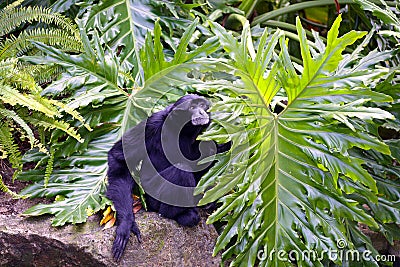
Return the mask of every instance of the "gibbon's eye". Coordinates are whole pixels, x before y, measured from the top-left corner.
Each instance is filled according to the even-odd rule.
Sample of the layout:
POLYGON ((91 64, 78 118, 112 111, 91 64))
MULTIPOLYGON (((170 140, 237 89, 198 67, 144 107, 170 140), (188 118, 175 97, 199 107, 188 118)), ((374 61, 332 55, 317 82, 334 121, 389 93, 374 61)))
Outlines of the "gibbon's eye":
POLYGON ((192 111, 195 107, 194 106, 190 106, 190 108, 192 111))
POLYGON ((202 102, 200 105, 201 108, 204 108, 205 106, 202 102))

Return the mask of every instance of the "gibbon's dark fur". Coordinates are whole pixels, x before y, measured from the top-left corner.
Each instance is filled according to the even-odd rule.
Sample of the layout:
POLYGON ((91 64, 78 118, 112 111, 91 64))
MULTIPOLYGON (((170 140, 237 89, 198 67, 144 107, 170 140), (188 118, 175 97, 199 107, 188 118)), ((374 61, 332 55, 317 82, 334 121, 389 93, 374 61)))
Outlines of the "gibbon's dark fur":
MULTIPOLYGON (((211 103, 203 97, 197 95, 189 94, 181 98, 163 110, 153 114, 148 118, 126 132, 122 138, 111 149, 108 153, 108 180, 107 197, 112 200, 117 213, 117 223, 116 236, 112 249, 114 259, 119 260, 128 242, 131 231, 135 234, 139 242, 141 241, 140 231, 136 223, 132 207, 133 202, 132 193, 136 183, 132 177, 128 165, 132 169, 141 163, 140 180, 145 191, 147 191, 143 184, 158 176, 176 185, 187 187, 195 187, 202 175, 206 173, 212 164, 202 169, 195 169, 179 168, 178 166, 189 166, 178 157, 172 157, 173 163, 169 154, 179 151, 183 157, 195 165, 202 159, 213 154, 224 152, 230 149, 231 143, 219 145, 210 141, 200 143, 196 138, 210 125, 210 116, 207 112, 211 103)), ((146 203, 149 210, 157 212, 167 218, 173 219, 181 225, 191 227, 199 224, 200 218, 197 207, 183 207, 164 203, 146 193, 146 203)), ((158 195, 169 194, 162 186, 154 186, 149 182, 158 195)))

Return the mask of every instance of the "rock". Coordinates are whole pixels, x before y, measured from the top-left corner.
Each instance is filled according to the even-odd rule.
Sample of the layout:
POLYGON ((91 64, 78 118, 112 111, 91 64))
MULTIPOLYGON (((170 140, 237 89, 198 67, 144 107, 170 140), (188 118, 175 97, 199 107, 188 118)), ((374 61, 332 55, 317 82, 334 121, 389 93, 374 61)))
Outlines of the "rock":
POLYGON ((138 224, 142 234, 142 241, 141 245, 132 234, 121 260, 117 265, 112 259, 111 249, 114 238, 115 227, 105 230, 99 225, 100 218, 96 216, 90 217, 87 223, 76 225, 68 225, 56 228, 50 225, 50 218, 41 217, 24 219, 19 217, 7 215, 0 215, 0 266, 91 266, 208 266, 220 266, 220 257, 211 257, 217 235, 213 225, 206 225, 203 219, 199 225, 193 228, 180 227, 176 222, 161 217, 155 213, 141 211, 136 216, 138 224))

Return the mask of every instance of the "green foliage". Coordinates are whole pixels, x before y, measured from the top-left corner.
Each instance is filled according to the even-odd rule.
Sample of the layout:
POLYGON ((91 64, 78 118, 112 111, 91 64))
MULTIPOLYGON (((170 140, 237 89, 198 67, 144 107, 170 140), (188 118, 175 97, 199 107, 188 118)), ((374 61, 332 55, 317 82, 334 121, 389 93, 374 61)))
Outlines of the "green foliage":
POLYGON ((1 157, 2 159, 7 158, 14 168, 21 169, 20 165, 21 157, 20 153, 17 146, 14 142, 12 134, 9 128, 10 127, 4 126, 6 125, 1 125, 0 128, 0 152, 2 153, 1 157))
MULTIPOLYGON (((258 250, 268 253, 281 250, 298 252, 312 250, 318 253, 331 249, 355 250, 369 250, 376 254, 369 239, 360 232, 357 223, 363 223, 385 235, 389 241, 399 237, 398 232, 400 189, 398 185, 400 170, 392 164, 400 155, 398 139, 382 141, 378 135, 379 125, 398 130, 398 122, 391 113, 398 115, 398 77, 387 69, 375 65, 389 60, 393 52, 366 49, 373 35, 362 32, 351 31, 339 37, 340 17, 335 21, 325 40, 316 33, 307 33, 314 37, 314 42, 307 40, 305 31, 298 20, 294 27, 296 35, 279 30, 253 28, 241 17, 244 27, 240 37, 227 31, 217 23, 202 23, 197 19, 190 23, 195 12, 202 19, 208 18, 198 10, 210 11, 211 21, 228 12, 241 12, 229 5, 232 1, 212 2, 225 8, 211 11, 200 0, 188 5, 152 0, 130 1, 101 1, 94 6, 89 0, 78 13, 78 25, 82 42, 81 53, 75 53, 42 41, 33 42, 33 50, 44 54, 26 55, 23 60, 36 65, 25 70, 43 70, 48 65, 66 70, 60 78, 41 91, 36 87, 33 79, 19 78, 5 89, 63 97, 63 103, 23 96, 7 97, 16 103, 18 97, 26 104, 19 108, 36 112, 27 118, 16 112, 7 115, 29 136, 25 120, 30 119, 36 126, 58 125, 53 121, 62 111, 70 114, 51 134, 51 155, 33 151, 24 155, 24 162, 38 162, 37 168, 23 173, 18 178, 36 182, 21 192, 35 197, 55 198, 55 203, 35 205, 24 213, 28 216, 54 214, 53 226, 85 222, 88 216, 110 204, 103 194, 106 186, 107 152, 126 130, 154 112, 168 105, 187 92, 207 93, 215 104, 212 109, 213 124, 201 138, 220 142, 233 141, 231 151, 217 156, 216 165, 200 180, 196 193, 204 193, 202 204, 218 200, 221 205, 207 222, 221 221, 225 224, 214 252, 223 251, 223 259, 234 258, 231 265, 252 266, 289 266, 293 263, 279 261, 276 254, 257 260, 258 250), (302 60, 295 63, 288 50, 287 36, 298 40, 302 60), (282 105, 283 111, 277 114, 271 110, 282 105), (353 46, 354 52, 347 54, 348 46, 353 46), (340 247, 338 241, 345 241, 346 247, 340 247), (42 114, 44 108, 48 109, 41 118, 34 114, 42 114), (81 143, 75 137, 79 135, 84 137, 81 143), (69 128, 70 137, 64 137, 69 128)), ((309 256, 296 262, 300 266, 323 266, 329 264, 328 259, 314 259, 309 256)), ((311 5, 322 5, 320 0, 290 6, 292 11, 311 5)), ((79 2, 71 0, 64 3, 57 1, 55 8, 62 10, 79 2)), ((254 7, 251 1, 243 1, 241 7, 248 16, 254 7)), ((354 262, 342 262, 337 258, 333 263, 353 266, 354 262)), ((376 261, 359 263, 376 267, 376 261)), ((279 16, 278 12, 269 12, 266 16, 279 16)), ((6 131, 0 138, 10 139, 6 131)))
MULTIPOLYGON (((14 177, 22 170, 21 156, 20 149, 16 143, 17 139, 28 140, 31 148, 37 147, 41 152, 47 152, 44 141, 40 142, 32 129, 38 130, 43 129, 58 129, 82 142, 80 135, 75 128, 60 119, 65 113, 83 122, 81 116, 71 108, 66 108, 62 102, 45 98, 41 95, 42 89, 35 80, 36 76, 46 80, 51 78, 43 76, 43 72, 54 69, 54 65, 42 68, 40 74, 28 65, 20 61, 20 56, 25 53, 32 52, 32 46, 31 41, 40 41, 70 51, 79 51, 80 41, 76 27, 70 20, 59 14, 53 14, 46 8, 18 7, 22 1, 18 1, 0 10, 0 36, 12 34, 10 36, 1 40, 0 45, 0 132, 0 146, 1 158, 7 158, 15 170, 14 177), (40 28, 33 30, 25 30, 17 35, 16 30, 21 24, 34 22, 34 21, 57 25, 60 29, 48 29, 40 28)), ((0 180, 2 184, 1 189, 6 192, 10 192, 0 180)), ((49 173, 52 167, 48 167, 49 173)))
MULTIPOLYGON (((291 62, 284 36, 278 31, 271 37, 266 29, 260 39, 258 49, 253 49, 248 25, 244 28, 240 43, 216 23, 212 24, 212 28, 231 60, 224 66, 229 66, 234 74, 242 79, 230 86, 230 102, 223 101, 213 108, 219 115, 214 117, 215 123, 211 129, 203 138, 221 141, 230 138, 234 143, 227 162, 224 158, 199 183, 197 193, 206 192, 200 204, 220 200, 222 206, 207 219, 210 224, 219 220, 228 222, 217 241, 214 254, 224 249, 223 259, 236 256, 231 265, 252 266, 257 262, 259 266, 279 265, 292 265, 289 261, 282 263, 272 251, 296 251, 300 256, 302 251, 314 250, 319 254, 330 249, 341 249, 336 241, 343 240, 347 245, 344 250, 361 249, 354 236, 363 236, 355 222, 361 222, 378 231, 377 217, 363 209, 363 203, 349 197, 352 193, 368 200, 368 204, 376 210, 383 205, 378 197, 383 199, 382 203, 394 205, 393 198, 383 193, 375 180, 362 166, 365 162, 362 158, 348 154, 352 148, 375 151, 390 155, 389 147, 379 140, 370 128, 374 119, 392 119, 393 115, 381 109, 364 106, 369 102, 387 102, 392 100, 389 96, 371 91, 368 85, 374 84, 387 72, 383 69, 374 69, 373 65, 390 57, 390 53, 375 53, 359 60, 358 53, 346 58, 342 56, 344 49, 366 33, 352 31, 338 38, 340 16, 329 31, 326 45, 315 35, 318 51, 310 49, 303 29, 297 19, 297 27, 303 64, 302 68, 291 62), (277 115, 271 112, 269 106, 280 92, 287 102, 283 111, 277 115), (257 251, 263 249, 267 257, 257 260, 257 251), (273 48, 280 42, 280 54, 275 56, 273 48), (221 127, 229 130, 223 135, 221 127), (374 61, 367 60, 374 57, 374 61)), ((309 255, 302 260, 301 256, 296 263, 301 266, 323 266, 327 259, 314 259, 309 255)), ((385 211, 392 216, 380 221, 393 224, 398 217, 398 210, 392 208, 385 211)), ((365 249, 373 250, 371 243, 367 240, 365 249)), ((335 264, 342 264, 338 258, 335 264)))
MULTIPOLYGON (((89 41, 88 37, 82 30, 82 38, 84 46, 83 54, 72 56, 58 49, 36 42, 37 47, 46 53, 46 57, 38 56, 25 57, 25 60, 38 64, 46 64, 50 62, 63 67, 66 71, 60 80, 56 81, 46 89, 43 93, 55 95, 69 91, 70 96, 65 99, 67 104, 62 108, 67 109, 79 110, 82 118, 93 131, 81 128, 80 133, 86 137, 81 144, 74 138, 69 138, 59 143, 60 132, 56 131, 52 133, 52 156, 54 163, 52 172, 48 175, 49 166, 26 172, 20 175, 20 179, 34 180, 39 181, 21 192, 35 197, 50 197, 63 196, 50 205, 37 205, 25 211, 25 215, 39 215, 48 213, 56 215, 52 225, 59 226, 68 223, 80 223, 85 222, 88 216, 105 207, 108 202, 101 194, 105 188, 107 161, 107 152, 118 137, 118 126, 114 124, 106 124, 106 122, 114 123, 121 119, 122 110, 126 104, 127 94, 117 83, 120 65, 115 55, 105 54, 97 34, 94 35, 94 43, 93 48, 89 41), (47 184, 38 177, 47 177, 47 184)), ((28 155, 26 161, 30 161, 32 157, 41 157, 37 152, 32 155, 28 155)), ((71 124, 77 120, 71 117, 71 124)))
MULTIPOLYGON (((304 24, 308 37, 312 37, 312 31, 318 31, 322 37, 326 37, 327 30, 330 28, 338 13, 341 13, 344 21, 340 29, 341 34, 353 30, 372 31, 376 31, 373 39, 367 45, 369 52, 378 47, 380 51, 395 49, 400 40, 399 27, 399 19, 400 12, 397 1, 371 0, 362 0, 358 1, 346 0, 331 1, 327 0, 309 1, 292 1, 282 0, 280 1, 240 1, 238 8, 249 19, 253 29, 257 29, 260 25, 283 30, 288 38, 297 40, 296 33, 296 28, 294 24, 295 16, 299 16, 304 24)), ((240 22, 244 17, 236 14, 231 14, 221 22, 225 28, 239 30, 242 26, 240 22)), ((301 62, 297 44, 290 44, 289 49, 289 53, 297 63, 301 62)), ((389 63, 394 67, 399 65, 400 60, 399 55, 395 55, 389 63)), ((356 47, 352 45, 345 50, 350 51, 356 47)))
MULTIPOLYGON (((85 153, 72 155, 62 161, 60 160, 54 162, 54 169, 49 178, 47 185, 43 179, 47 169, 38 169, 22 173, 18 179, 23 179, 36 180, 36 183, 21 192, 32 197, 45 197, 49 198, 56 197, 55 203, 47 204, 40 204, 32 207, 24 212, 24 215, 35 216, 45 214, 56 214, 52 224, 55 226, 60 226, 66 223, 81 223, 86 221, 87 217, 100 209, 104 209, 106 204, 109 204, 108 200, 103 197, 102 192, 104 192, 106 183, 106 156, 109 149, 118 136, 118 132, 113 125, 104 125, 95 130, 92 136, 87 137, 90 142, 86 147, 85 153)), ((55 151, 54 156, 60 159, 60 155, 65 151, 59 151, 60 145, 53 147, 55 151)), ((71 140, 67 140, 67 144, 71 145, 71 140)))
MULTIPOLYGON (((371 50, 377 48, 381 51, 388 49, 394 49, 398 48, 398 44, 400 40, 400 11, 398 1, 393 2, 380 0, 374 1, 369 0, 361 1, 356 0, 355 2, 359 4, 362 9, 365 10, 364 14, 359 15, 363 21, 370 21, 366 24, 371 24, 374 31, 376 28, 377 34, 373 37, 375 37, 369 45, 371 50)), ((400 56, 398 52, 387 65, 394 67, 398 67, 400 60, 400 56)))
MULTIPOLYGON (((390 105, 382 106, 382 108, 389 111, 394 115, 395 119, 396 120, 388 121, 382 126, 388 129, 395 131, 400 132, 400 85, 398 79, 400 78, 395 79, 396 73, 395 71, 393 74, 388 77, 385 81, 381 83, 376 87, 376 91, 390 95, 393 99, 390 105)), ((390 139, 394 136, 388 137, 386 135, 386 139, 390 139)), ((400 158, 398 157, 396 158, 400 161, 400 158)))
POLYGON ((45 43, 68 51, 77 52, 81 50, 81 43, 76 25, 68 18, 60 14, 52 12, 51 9, 40 7, 18 7, 21 1, 17 1, 0 11, 0 36, 4 36, 15 31, 19 27, 27 23, 39 22, 55 26, 56 28, 51 27, 47 28, 28 29, 24 30, 17 35, 14 34, 2 41, 0 45, 0 60, 6 59, 12 57, 25 53, 32 49, 32 45, 31 41, 35 41, 45 43))
MULTIPOLYGON (((108 201, 103 194, 105 188, 107 164, 107 153, 113 144, 129 126, 143 119, 157 108, 177 99, 186 91, 181 89, 202 82, 198 79, 188 77, 187 73, 201 65, 193 61, 197 57, 210 54, 217 49, 216 38, 211 38, 191 52, 187 52, 190 38, 199 25, 196 21, 190 25, 183 34, 182 39, 170 61, 166 60, 161 42, 161 21, 154 24, 154 37, 148 32, 146 37, 137 36, 138 32, 132 27, 122 35, 114 38, 115 43, 105 39, 108 35, 104 32, 100 33, 91 27, 89 18, 86 22, 80 21, 84 53, 77 55, 70 55, 56 48, 38 43, 34 44, 47 56, 28 56, 24 60, 37 64, 53 64, 61 66, 66 70, 61 79, 48 86, 44 93, 56 95, 68 92, 69 96, 65 99, 68 107, 79 110, 84 120, 94 129, 91 133, 81 128, 80 134, 86 137, 82 144, 71 138, 61 142, 57 142, 58 131, 53 132, 54 166, 46 187, 41 179, 46 171, 44 167, 22 173, 19 179, 40 181, 21 192, 35 197, 52 197, 61 195, 66 198, 48 205, 36 205, 23 213, 29 217, 49 213, 55 215, 53 225, 58 226, 68 223, 78 223, 86 221, 87 216, 102 209, 108 201), (143 47, 137 52, 133 40, 139 38, 146 38, 143 47), (114 45, 124 47, 117 53, 109 48, 114 45), (141 69, 136 68, 139 58, 142 62, 141 69), (110 44, 106 46, 100 45, 105 41, 110 44), (132 83, 131 89, 124 87, 132 83), (127 66, 134 67, 128 71, 127 66), (155 63, 154 58, 158 59, 155 63)), ((126 14, 121 8, 132 10, 143 7, 141 3, 129 4, 116 1, 120 14, 126 14)), ((94 9, 90 9, 82 16, 87 19, 86 15, 96 21, 103 16, 103 8, 99 14, 94 14, 94 9)), ((110 25, 112 33, 126 31, 126 24, 110 25)), ((128 25, 138 25, 136 16, 126 17, 128 25)), ((26 155, 26 162, 40 157, 39 153, 26 155)), ((114 12, 110 6, 109 13, 114 12)), ((105 9, 111 3, 107 2, 105 9)))
POLYGON ((41 7, 17 7, 24 1, 17 1, 3 8, 0 13, 0 35, 2 36, 8 33, 13 31, 23 23, 28 22, 35 22, 33 21, 41 22, 47 24, 53 24, 62 29, 70 33, 76 33, 76 27, 74 23, 69 19, 57 13, 52 12, 50 9, 41 7))
POLYGON ((70 33, 66 32, 62 29, 39 29, 41 28, 23 32, 16 37, 14 36, 6 39, 1 45, 0 48, 0 59, 3 59, 16 56, 19 53, 29 50, 33 47, 31 41, 36 41, 49 44, 49 45, 58 47, 62 47, 71 51, 75 51, 77 52, 81 50, 81 44, 77 38, 70 33))
MULTIPOLYGON (((94 29, 98 29, 99 38, 101 44, 105 44, 105 53, 118 53, 118 60, 120 63, 120 72, 129 74, 141 85, 144 79, 136 79, 137 75, 144 75, 140 70, 141 67, 137 58, 140 47, 144 44, 146 35, 148 31, 153 29, 155 21, 159 20, 160 24, 163 28, 163 38, 172 50, 171 52, 176 51, 177 44, 179 44, 181 35, 191 22, 181 17, 189 17, 187 9, 190 9, 190 5, 182 4, 173 4, 168 2, 156 0, 125 1, 121 0, 112 0, 110 1, 104 1, 88 6, 82 16, 82 22, 86 33, 91 33, 94 29)), ((132 80, 127 86, 133 86, 132 80)))
POLYGON ((398 16, 392 11, 385 1, 381 0, 377 2, 383 7, 383 8, 376 4, 372 2, 368 1, 364 1, 356 0, 356 2, 360 4, 363 8, 365 10, 371 11, 374 15, 380 19, 385 23, 393 26, 395 30, 395 31, 400 32, 400 20, 398 16))

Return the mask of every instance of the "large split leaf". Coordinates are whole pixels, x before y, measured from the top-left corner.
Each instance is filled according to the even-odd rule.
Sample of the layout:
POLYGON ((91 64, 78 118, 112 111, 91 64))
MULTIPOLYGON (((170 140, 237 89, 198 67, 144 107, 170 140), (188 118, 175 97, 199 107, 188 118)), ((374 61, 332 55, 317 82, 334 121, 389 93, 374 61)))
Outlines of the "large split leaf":
MULTIPOLYGON (((139 71, 140 65, 137 56, 140 48, 144 45, 147 32, 154 30, 154 23, 159 19, 162 24, 171 34, 164 36, 172 47, 176 47, 171 39, 177 29, 185 29, 190 23, 190 21, 184 20, 177 16, 178 9, 185 6, 184 4, 180 5, 172 5, 162 1, 154 0, 127 1, 123 0, 106 0, 90 6, 82 17, 86 31, 90 32, 95 29, 100 32, 99 36, 102 44, 104 44, 107 52, 114 51, 118 51, 121 69, 126 72, 133 72, 132 76, 135 77, 139 71)), ((185 15, 185 12, 180 13, 185 15)))
POLYGON ((25 59, 37 64, 54 64, 63 66, 66 71, 61 78, 47 87, 44 93, 54 95, 66 93, 72 95, 66 99, 69 107, 79 109, 86 122, 94 128, 93 133, 80 129, 85 138, 84 143, 79 143, 69 137, 63 142, 56 142, 61 136, 59 132, 53 132, 53 147, 55 164, 46 187, 42 180, 45 174, 44 169, 27 171, 21 178, 38 182, 22 191, 32 196, 51 197, 57 196, 63 200, 47 205, 37 205, 25 211, 24 215, 33 216, 49 213, 55 215, 52 225, 62 225, 68 222, 73 223, 78 223, 86 221, 87 216, 96 212, 105 205, 102 196, 105 188, 107 164, 107 152, 113 144, 121 135, 119 125, 122 121, 128 97, 128 93, 124 86, 130 83, 139 71, 137 62, 138 54, 135 44, 135 38, 144 38, 135 36, 134 25, 141 26, 130 17, 129 9, 134 7, 133 3, 120 2, 117 6, 118 10, 113 9, 114 0, 94 6, 94 10, 89 8, 79 22, 83 42, 84 52, 78 55, 71 55, 54 48, 37 43, 36 46, 45 53, 46 57, 29 57, 25 59), (105 22, 110 20, 102 20, 104 13, 109 15, 115 12, 125 16, 121 22, 103 28, 99 21, 105 22), (111 33, 122 33, 114 38, 114 46, 109 38, 111 33), (123 47, 123 51, 117 55, 118 50, 123 47), (113 123, 108 125, 103 123, 113 123))
MULTIPOLYGON (((236 81, 229 88, 231 92, 230 97, 213 108, 216 112, 215 123, 204 138, 221 140, 230 138, 234 143, 228 159, 224 158, 199 182, 197 193, 206 192, 200 204, 220 200, 222 206, 207 220, 212 223, 219 220, 228 221, 217 242, 214 253, 226 248, 223 254, 224 259, 237 255, 230 265, 251 266, 257 261, 260 266, 290 266, 295 259, 300 266, 321 266, 328 261, 327 257, 314 258, 309 254, 301 258, 301 252, 313 250, 320 255, 330 249, 361 249, 356 242, 355 233, 359 233, 355 222, 361 222, 373 228, 378 228, 377 222, 355 201, 345 196, 355 191, 377 204, 377 183, 362 166, 363 160, 348 153, 351 148, 355 147, 365 150, 373 149, 384 154, 390 154, 389 148, 369 131, 368 125, 374 119, 386 119, 394 117, 389 113, 378 108, 367 107, 365 103, 391 101, 390 97, 370 90, 367 85, 373 84, 385 71, 371 68, 376 62, 358 60, 354 57, 343 58, 342 53, 346 47, 365 35, 365 33, 352 31, 338 38, 338 30, 341 19, 340 15, 329 32, 326 45, 316 36, 315 44, 319 51, 310 48, 299 20, 297 22, 303 66, 291 63, 284 37, 278 30, 273 36, 266 30, 260 39, 257 50, 253 48, 249 27, 245 25, 240 42, 217 24, 212 24, 212 28, 230 58, 230 62, 226 64, 241 81, 236 81), (285 108, 278 114, 271 112, 270 105, 277 99, 286 99, 278 103, 285 108), (295 251, 299 257, 290 261, 287 256, 290 251, 295 251), (273 54, 279 42, 280 55, 273 54), (287 252, 283 256, 278 251, 287 252), (339 241, 346 243, 344 248, 339 241)), ((391 53, 381 53, 379 60, 387 59, 391 53)), ((341 259, 335 258, 335 264, 341 264, 341 259)))
MULTIPOLYGON (((71 138, 58 142, 63 136, 58 132, 54 132, 52 138, 54 140, 52 148, 56 163, 47 185, 41 180, 45 174, 45 170, 32 170, 25 173, 20 179, 39 181, 24 190, 23 194, 29 194, 33 197, 56 197, 56 202, 44 205, 37 205, 25 211, 23 215, 34 216, 48 213, 56 215, 52 224, 58 226, 68 223, 80 223, 86 221, 87 216, 104 207, 106 201, 103 197, 106 181, 107 159, 107 152, 115 142, 129 127, 135 124, 160 107, 164 107, 170 102, 175 100, 191 87, 204 82, 198 77, 188 75, 195 69, 203 69, 204 63, 197 63, 193 59, 212 53, 218 46, 217 40, 212 38, 199 46, 191 53, 188 48, 189 40, 198 26, 196 20, 184 33, 171 62, 164 59, 164 52, 160 41, 161 33, 161 27, 157 21, 155 25, 154 37, 148 32, 145 44, 135 58, 145 62, 142 69, 145 71, 143 87, 128 88, 129 93, 121 85, 126 84, 133 77, 126 73, 120 73, 123 62, 119 56, 107 53, 101 44, 101 38, 94 32, 91 45, 86 34, 82 29, 82 37, 84 45, 84 53, 77 55, 69 55, 57 49, 39 43, 35 45, 46 53, 46 57, 26 57, 26 60, 39 64, 46 64, 50 63, 63 66, 67 72, 62 78, 48 87, 45 92, 55 94, 62 92, 72 92, 68 106, 78 109, 86 121, 94 129, 91 133, 83 129, 85 138, 84 143, 78 143, 71 138)), ((142 84, 141 75, 136 75, 136 84, 142 84)), ((41 155, 33 155, 26 160, 35 159, 41 155)), ((215 68, 210 66, 210 71, 215 68)))
POLYGON ((52 173, 51 178, 48 184, 44 186, 43 178, 45 174, 45 170, 33 170, 22 174, 20 179, 26 179, 33 180, 37 177, 37 182, 22 191, 24 194, 28 194, 32 197, 56 197, 56 202, 49 204, 39 204, 32 207, 25 211, 23 215, 32 216, 36 216, 46 214, 55 214, 52 224, 55 226, 60 226, 66 223, 79 223, 86 222, 87 217, 104 208, 107 201, 101 193, 104 192, 106 183, 106 171, 107 165, 105 160, 109 149, 109 144, 112 144, 118 136, 118 129, 109 125, 105 125, 96 131, 99 136, 90 142, 84 154, 76 155, 62 161, 58 161, 55 165, 56 170, 52 173))

